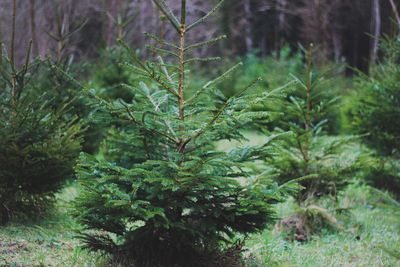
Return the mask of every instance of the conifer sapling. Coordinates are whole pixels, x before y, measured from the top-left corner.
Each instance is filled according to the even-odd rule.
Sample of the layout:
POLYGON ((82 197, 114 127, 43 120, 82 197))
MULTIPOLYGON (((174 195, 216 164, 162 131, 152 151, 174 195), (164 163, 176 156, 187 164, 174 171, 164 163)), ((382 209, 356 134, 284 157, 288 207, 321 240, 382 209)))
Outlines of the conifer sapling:
POLYGON ((248 107, 269 97, 270 93, 256 96, 245 94, 258 80, 253 81, 234 96, 227 98, 217 89, 217 84, 235 70, 239 64, 208 83, 190 96, 186 91, 188 65, 193 62, 208 61, 215 58, 195 58, 190 55, 193 50, 214 43, 225 36, 190 45, 186 35, 216 11, 223 1, 203 17, 192 23, 186 21, 186 0, 181 0, 181 14, 179 20, 164 0, 153 0, 176 32, 178 40, 176 44, 149 34, 146 35, 163 47, 148 46, 160 54, 156 59, 144 62, 121 40, 121 44, 129 51, 132 62, 124 65, 131 71, 142 78, 138 84, 124 85, 134 93, 133 101, 128 103, 122 100, 108 101, 89 91, 100 107, 120 120, 123 127, 115 127, 106 142, 107 151, 101 160, 84 154, 75 170, 83 189, 75 204, 77 218, 84 227, 81 237, 87 248, 112 254, 114 260, 141 266, 213 266, 219 264, 230 266, 229 257, 223 257, 224 252, 240 237, 262 230, 275 217, 271 204, 283 199, 282 188, 273 185, 266 175, 257 173, 246 167, 246 162, 265 157, 265 147, 250 147, 236 148, 229 152, 216 151, 214 142, 227 139, 243 140, 240 130, 256 117, 268 119, 269 113, 251 111, 248 107))
POLYGON ((323 195, 335 195, 338 190, 348 183, 348 179, 358 165, 359 153, 346 153, 346 146, 351 145, 356 136, 329 136, 324 133, 324 128, 328 123, 328 111, 337 105, 337 98, 325 93, 329 88, 325 88, 325 76, 319 72, 313 65, 313 45, 305 53, 305 65, 302 77, 294 76, 296 94, 291 96, 286 103, 285 115, 286 119, 281 121, 282 129, 291 131, 283 139, 275 142, 279 152, 266 160, 272 166, 277 175, 277 180, 281 183, 297 179, 304 188, 297 196, 297 200, 301 202, 323 195))

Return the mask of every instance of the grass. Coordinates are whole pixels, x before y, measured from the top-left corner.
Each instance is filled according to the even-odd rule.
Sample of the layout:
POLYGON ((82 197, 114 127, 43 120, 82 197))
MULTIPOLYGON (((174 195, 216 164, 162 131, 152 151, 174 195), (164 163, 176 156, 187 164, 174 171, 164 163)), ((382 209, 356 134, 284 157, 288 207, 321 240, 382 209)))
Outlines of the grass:
MULTIPOLYGON (((283 234, 270 229, 259 235, 253 236, 248 243, 250 253, 263 263, 259 266, 317 267, 321 266, 363 266, 367 267, 384 266, 400 266, 400 260, 388 253, 400 253, 400 208, 394 206, 383 196, 374 195, 366 186, 352 186, 341 195, 340 206, 350 208, 350 214, 341 219, 345 229, 341 231, 334 231, 324 230, 320 234, 313 236, 312 240, 306 243, 292 242, 286 241, 283 234)), ((279 206, 279 213, 283 217, 294 211, 293 205, 289 202, 279 206)))
POLYGON ((11 223, 4 227, 0 227, 0 266, 21 267, 52 266, 69 267, 78 266, 93 267, 102 266, 102 261, 99 255, 92 254, 82 250, 79 241, 75 239, 76 234, 75 230, 79 226, 67 215, 68 203, 76 193, 75 187, 67 187, 62 193, 57 196, 57 206, 46 217, 39 221, 32 221, 24 224, 16 222, 11 223))

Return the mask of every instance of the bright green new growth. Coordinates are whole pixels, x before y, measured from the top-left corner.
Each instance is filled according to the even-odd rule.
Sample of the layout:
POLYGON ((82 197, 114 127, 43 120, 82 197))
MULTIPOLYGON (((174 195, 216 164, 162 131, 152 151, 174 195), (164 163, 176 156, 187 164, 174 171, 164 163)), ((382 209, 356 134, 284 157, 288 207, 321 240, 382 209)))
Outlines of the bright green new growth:
POLYGON ((274 215, 271 204, 283 199, 282 189, 270 182, 266 176, 246 167, 247 162, 263 158, 267 152, 266 147, 250 148, 237 148, 229 152, 216 151, 214 142, 226 139, 244 140, 240 130, 257 118, 269 119, 268 112, 253 112, 248 107, 269 97, 271 92, 257 97, 245 94, 257 81, 252 82, 233 97, 227 99, 215 86, 233 70, 207 83, 191 96, 185 95, 187 66, 190 62, 208 59, 190 58, 190 50, 214 42, 209 40, 198 44, 187 44, 186 34, 213 13, 216 9, 192 24, 186 24, 186 1, 182 0, 180 21, 163 0, 153 0, 178 33, 178 44, 173 44, 150 35, 154 39, 167 50, 152 49, 175 59, 177 64, 157 57, 157 61, 143 62, 122 42, 130 53, 133 64, 125 64, 128 69, 143 78, 137 85, 124 85, 132 90, 134 96, 131 104, 121 100, 112 102, 93 94, 102 109, 117 118, 120 126, 112 130, 105 144, 107 151, 102 160, 86 155, 82 157, 76 169, 82 191, 76 202, 76 217, 85 226, 81 236, 87 248, 112 254, 114 260, 138 266, 228 266, 241 263, 240 246, 233 243, 250 233, 260 231, 269 223, 273 221, 274 215), (231 257, 224 257, 224 253, 230 253, 231 257))

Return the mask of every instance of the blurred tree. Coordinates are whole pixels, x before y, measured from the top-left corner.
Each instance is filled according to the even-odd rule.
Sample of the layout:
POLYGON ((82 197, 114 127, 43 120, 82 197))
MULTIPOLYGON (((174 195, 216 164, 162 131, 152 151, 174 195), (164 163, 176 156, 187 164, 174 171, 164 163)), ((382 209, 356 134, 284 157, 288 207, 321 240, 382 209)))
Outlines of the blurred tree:
POLYGON ((400 37, 393 39, 384 39, 381 50, 384 55, 383 60, 372 66, 369 75, 363 74, 356 78, 357 97, 352 112, 351 117, 354 125, 354 131, 361 133, 368 133, 364 139, 369 146, 375 150, 378 159, 374 164, 370 164, 371 172, 366 178, 375 186, 389 190, 395 193, 400 197, 400 167, 398 163, 400 155, 400 66, 400 37))

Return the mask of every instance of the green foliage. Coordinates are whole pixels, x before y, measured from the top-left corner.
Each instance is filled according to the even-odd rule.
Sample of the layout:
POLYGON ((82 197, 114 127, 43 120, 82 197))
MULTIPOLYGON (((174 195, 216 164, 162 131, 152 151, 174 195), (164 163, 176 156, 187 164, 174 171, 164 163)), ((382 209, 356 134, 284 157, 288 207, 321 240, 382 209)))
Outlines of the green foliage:
POLYGON ((86 128, 84 136, 83 151, 92 154, 97 153, 101 143, 105 137, 109 128, 115 123, 110 116, 98 116, 96 108, 90 104, 90 100, 83 91, 85 87, 89 87, 96 91, 97 95, 110 100, 121 99, 128 102, 132 100, 133 95, 128 88, 122 86, 123 83, 130 83, 134 81, 133 75, 126 70, 120 63, 128 59, 129 55, 126 51, 120 48, 110 48, 101 51, 99 59, 94 62, 86 63, 75 63, 65 60, 61 63, 53 62, 49 60, 38 70, 33 82, 36 91, 43 93, 54 108, 56 108, 66 101, 71 102, 69 107, 64 117, 65 121, 69 121, 76 116, 80 117, 80 121, 86 128), (75 77, 85 78, 88 76, 92 77, 89 83, 85 86, 76 81, 75 77), (52 91, 47 89, 52 87, 52 91))
POLYGON ((103 127, 97 123, 93 123, 90 119, 93 112, 92 108, 88 105, 89 101, 83 92, 82 85, 77 82, 73 77, 85 77, 89 69, 88 65, 83 63, 65 62, 58 63, 49 59, 39 65, 32 78, 31 85, 36 94, 40 95, 41 99, 47 102, 49 108, 56 110, 67 102, 70 103, 60 119, 66 123, 79 117, 80 124, 86 129, 84 133, 84 140, 82 146, 82 150, 89 153, 96 153, 103 136, 103 127))
POLYGON ((84 186, 75 203, 75 215, 84 228, 80 235, 86 248, 111 254, 117 262, 133 263, 137 266, 213 266, 222 263, 223 255, 234 251, 240 260, 240 247, 235 242, 251 233, 264 229, 275 217, 271 204, 283 200, 287 190, 295 190, 296 186, 291 183, 279 187, 266 175, 247 168, 247 162, 263 159, 268 152, 266 146, 237 148, 226 153, 214 149, 214 142, 227 139, 244 140, 240 130, 256 119, 268 120, 271 116, 266 112, 252 111, 250 107, 271 97, 271 92, 260 95, 245 94, 259 79, 252 81, 232 97, 227 97, 216 89, 216 85, 228 76, 236 66, 206 84, 188 97, 186 90, 187 65, 194 61, 203 61, 208 59, 190 58, 191 50, 211 43, 207 42, 186 46, 185 34, 205 18, 185 27, 186 1, 182 0, 181 22, 176 26, 177 20, 163 0, 157 0, 157 5, 179 33, 179 44, 175 45, 159 39, 158 43, 169 50, 152 49, 177 59, 178 63, 164 61, 160 55, 153 61, 144 63, 122 42, 131 55, 131 63, 124 64, 129 71, 140 77, 140 82, 130 85, 124 85, 133 95, 132 101, 128 102, 122 99, 112 100, 100 95, 94 90, 88 91, 104 114, 112 115, 117 122, 104 144, 105 154, 98 158, 83 154, 76 169, 79 182, 84 186))
POLYGON ((370 146, 378 151, 382 156, 399 156, 400 138, 400 103, 400 37, 384 40, 382 48, 384 55, 383 60, 378 64, 372 67, 369 76, 365 75, 360 75, 356 81, 358 100, 352 112, 352 116, 355 131, 362 133, 369 133, 364 139, 370 146))
MULTIPOLYGON (((99 60, 90 64, 90 70, 89 74, 91 78, 90 82, 87 86, 96 91, 96 95, 109 100, 123 99, 126 102, 130 102, 134 96, 132 92, 121 84, 134 82, 134 79, 129 71, 120 64, 129 59, 128 53, 119 47, 115 48, 108 48, 101 51, 99 60)), ((107 131, 116 123, 111 117, 106 114, 102 113, 99 116, 99 111, 94 106, 90 104, 90 99, 87 99, 87 95, 83 93, 83 98, 85 102, 86 111, 84 115, 85 122, 88 126, 87 132, 86 130, 84 151, 93 154, 99 150, 101 143, 107 135, 107 131)))
POLYGON ((230 77, 221 84, 222 90, 225 93, 229 95, 233 94, 250 82, 258 77, 262 77, 262 82, 258 83, 253 90, 257 92, 263 92, 266 90, 271 90, 289 82, 291 73, 296 75, 301 72, 302 66, 302 57, 300 53, 293 54, 289 47, 285 47, 281 50, 279 58, 276 54, 274 54, 265 58, 261 58, 255 54, 249 54, 244 58, 243 63, 244 63, 243 68, 236 70, 235 74, 230 77))
POLYGON ((96 109, 91 105, 87 96, 83 91, 85 86, 96 90, 96 94, 104 98, 113 100, 121 98, 125 101, 131 102, 133 95, 128 88, 122 86, 123 83, 130 83, 134 81, 132 75, 120 63, 128 59, 128 53, 124 50, 120 48, 110 48, 101 51, 99 59, 93 62, 85 63, 76 63, 64 59, 60 64, 49 59, 46 64, 43 64, 35 76, 33 83, 37 91, 45 94, 48 100, 54 108, 59 106, 66 101, 71 102, 69 108, 64 116, 64 120, 68 121, 72 119, 76 116, 80 117, 80 122, 87 128, 84 135, 83 151, 93 154, 97 152, 102 141, 105 137, 108 130, 113 124, 111 117, 97 116, 96 109), (89 76, 92 79, 85 85, 80 84, 75 77, 85 78, 89 76), (52 87, 52 91, 47 89, 52 87))
POLYGON ((127 102, 132 101, 133 93, 127 88, 121 85, 124 84, 134 83, 135 81, 131 74, 121 63, 129 60, 129 55, 125 50, 120 47, 105 48, 100 54, 99 60, 91 66, 92 71, 90 73, 92 81, 91 86, 97 90, 97 94, 108 99, 121 99, 127 102))
POLYGON ((0 222, 5 223, 14 216, 21 214, 36 215, 51 203, 54 193, 59 190, 61 185, 65 180, 73 177, 73 167, 80 151, 82 139, 82 128, 73 117, 67 124, 63 117, 67 112, 69 103, 62 103, 58 108, 53 108, 48 96, 38 93, 34 84, 30 83, 40 62, 36 61, 31 64, 28 60, 19 70, 15 65, 4 53, 1 59, 0 71, 1 75, 0 80, 1 87, 0 94, 0 191, 0 222))
POLYGON ((349 148, 345 148, 356 138, 352 136, 344 137, 331 137, 325 135, 324 128, 329 122, 329 111, 337 107, 337 98, 333 97, 325 86, 325 76, 314 69, 312 65, 312 47, 306 54, 306 63, 301 77, 293 76, 295 83, 294 94, 289 97, 285 105, 285 117, 280 124, 284 130, 289 130, 291 134, 286 135, 274 144, 280 152, 267 159, 267 163, 273 167, 277 174, 277 180, 282 183, 295 179, 300 179, 300 183, 305 189, 296 197, 300 201, 327 194, 335 195, 338 189, 347 183, 349 178, 357 166, 360 154, 348 153, 349 148))
POLYGON ((277 180, 282 183, 295 179, 299 179, 299 182, 304 188, 296 198, 300 201, 310 200, 314 197, 319 197, 325 195, 330 195, 335 196, 339 189, 346 186, 361 166, 361 156, 362 152, 353 152, 357 144, 353 143, 355 138, 351 136, 338 137, 317 135, 307 138, 307 144, 308 158, 305 158, 304 139, 294 134, 288 136, 275 144, 281 152, 266 160, 274 169, 277 174, 277 180))
MULTIPOLYGON (((289 47, 283 47, 279 54, 279 56, 275 53, 265 58, 261 58, 254 54, 247 55, 244 60, 244 67, 235 71, 236 73, 221 83, 221 87, 223 92, 229 95, 233 94, 257 77, 261 77, 262 81, 255 86, 254 91, 261 93, 266 91, 270 91, 283 85, 290 85, 293 81, 292 77, 304 77, 304 71, 303 65, 304 57, 301 53, 293 53, 289 47)), ((320 114, 315 114, 315 124, 327 120, 324 127, 325 131, 331 134, 339 134, 341 121, 338 105, 331 105, 325 101, 333 99, 338 103, 342 101, 336 96, 344 94, 349 82, 343 76, 343 66, 332 64, 328 64, 324 66, 312 67, 313 75, 320 78, 318 88, 313 96, 313 102, 318 102, 324 105, 323 109, 320 114), (319 90, 319 88, 329 88, 329 90, 319 90)), ((294 113, 286 103, 291 101, 289 97, 305 98, 305 90, 300 86, 292 86, 287 98, 276 99, 255 105, 252 109, 262 111, 269 111, 275 118, 272 122, 265 125, 270 129, 278 127, 289 130, 285 122, 298 120, 298 115, 294 113)))

